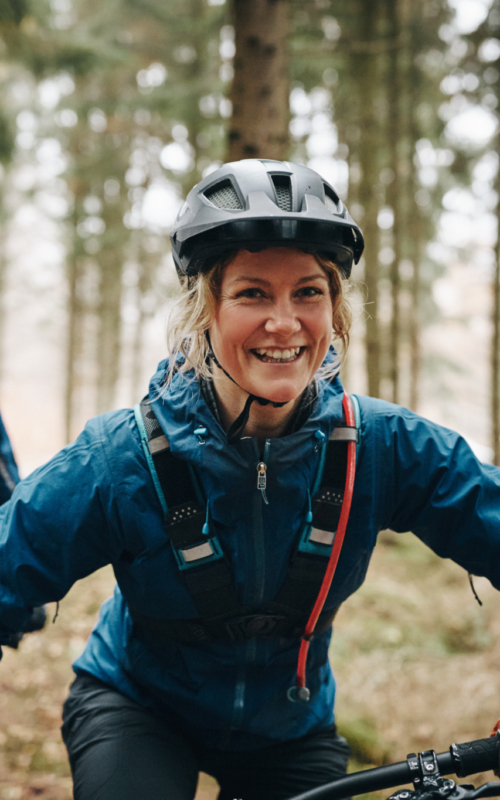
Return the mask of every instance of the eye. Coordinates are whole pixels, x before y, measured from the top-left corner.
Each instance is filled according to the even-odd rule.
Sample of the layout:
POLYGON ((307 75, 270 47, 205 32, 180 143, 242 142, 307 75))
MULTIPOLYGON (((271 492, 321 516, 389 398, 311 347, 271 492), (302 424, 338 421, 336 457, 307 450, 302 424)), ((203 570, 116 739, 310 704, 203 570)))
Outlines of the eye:
POLYGON ((314 286, 307 286, 300 289, 297 293, 299 297, 312 298, 316 296, 322 296, 324 293, 322 289, 318 287, 314 286))
POLYGON ((253 287, 248 288, 243 290, 239 292, 236 296, 238 298, 243 298, 254 299, 258 298, 263 297, 263 293, 261 289, 253 287))

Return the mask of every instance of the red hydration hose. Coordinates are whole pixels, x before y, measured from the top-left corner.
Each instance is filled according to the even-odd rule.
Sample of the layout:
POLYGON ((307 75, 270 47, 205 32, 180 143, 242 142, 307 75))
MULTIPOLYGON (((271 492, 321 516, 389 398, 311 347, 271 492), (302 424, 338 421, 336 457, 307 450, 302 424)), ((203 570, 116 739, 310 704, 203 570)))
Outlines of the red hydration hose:
MULTIPOLYGON (((305 628, 300 646, 297 669, 296 685, 297 691, 305 687, 306 662, 311 637, 329 592, 335 572, 343 543, 351 506, 354 485, 356 462, 356 449, 357 445, 355 441, 347 441, 347 467, 345 489, 339 522, 328 564, 319 593, 305 628)), ((342 403, 348 427, 355 427, 355 416, 349 396, 345 392, 342 403)))

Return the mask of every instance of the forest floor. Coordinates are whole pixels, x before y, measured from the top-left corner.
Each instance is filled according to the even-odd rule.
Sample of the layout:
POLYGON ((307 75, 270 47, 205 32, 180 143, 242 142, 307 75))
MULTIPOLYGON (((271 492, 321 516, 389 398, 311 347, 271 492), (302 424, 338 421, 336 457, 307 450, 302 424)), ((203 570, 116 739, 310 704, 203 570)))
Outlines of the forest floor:
MULTIPOLYGON (((330 654, 339 685, 337 719, 341 732, 349 739, 353 752, 352 770, 404 759, 409 752, 427 749, 446 750, 451 743, 487 736, 500 714, 500 629, 499 598, 486 579, 475 579, 475 586, 484 606, 479 607, 472 595, 465 572, 449 561, 442 561, 410 534, 398 535, 388 532, 381 535, 364 587, 345 604, 337 618, 330 654)), ((61 707, 72 679, 71 661, 81 653, 102 601, 111 594, 114 582, 111 569, 105 569, 78 583, 62 602, 56 624, 48 623, 45 631, 27 636, 17 652, 5 648, 0 670, 0 800, 21 800, 38 797, 48 800, 71 800, 71 780, 60 732, 61 707)), ((196 800, 212 800, 217 794, 213 780, 202 775, 196 800)), ((49 606, 49 617, 53 616, 56 606, 49 606)))

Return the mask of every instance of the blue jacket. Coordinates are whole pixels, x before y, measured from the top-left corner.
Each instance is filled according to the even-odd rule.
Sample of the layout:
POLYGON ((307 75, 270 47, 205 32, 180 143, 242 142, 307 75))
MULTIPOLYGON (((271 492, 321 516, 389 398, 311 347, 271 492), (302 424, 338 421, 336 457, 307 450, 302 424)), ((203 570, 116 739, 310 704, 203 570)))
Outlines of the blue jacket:
MULTIPOLYGON (((21 629, 30 608, 63 597, 75 581, 111 562, 118 582, 114 597, 106 602, 83 654, 74 664, 76 672, 89 672, 144 705, 169 715, 209 746, 232 749, 250 749, 324 728, 333 721, 335 683, 328 661, 329 633, 312 640, 307 673, 312 696, 309 705, 287 700, 287 690, 294 682, 299 642, 288 639, 254 639, 244 643, 205 643, 194 646, 151 637, 148 642, 134 630, 127 603, 144 615, 172 618, 196 617, 191 597, 180 579, 132 411, 122 410, 92 419, 78 439, 16 487, 12 500, 0 509, 0 633, 21 629)), ((441 556, 450 558, 476 575, 485 575, 500 589, 500 469, 480 463, 461 437, 400 407, 369 398, 359 398, 362 430, 352 510, 337 570, 326 605, 336 607, 362 584, 379 530, 412 531, 441 556)), ((285 577, 290 555, 308 509, 307 495, 313 484, 319 461, 317 430, 327 435, 341 422, 342 388, 338 380, 320 386, 319 397, 307 421, 296 433, 265 442, 269 505, 264 504, 256 482, 256 466, 261 457, 256 440, 247 438, 230 447, 225 434, 205 402, 196 382, 177 375, 164 398, 154 400, 154 410, 169 439, 173 453, 195 466, 219 537, 232 565, 240 602, 255 609, 273 598, 285 577), (201 446, 193 431, 201 425, 207 428, 206 443, 201 446)), ((151 396, 156 398, 166 367, 162 362, 151 386, 151 396)))
POLYGON ((0 505, 9 500, 16 485, 19 481, 19 475, 11 444, 1 416, 0 417, 0 505))

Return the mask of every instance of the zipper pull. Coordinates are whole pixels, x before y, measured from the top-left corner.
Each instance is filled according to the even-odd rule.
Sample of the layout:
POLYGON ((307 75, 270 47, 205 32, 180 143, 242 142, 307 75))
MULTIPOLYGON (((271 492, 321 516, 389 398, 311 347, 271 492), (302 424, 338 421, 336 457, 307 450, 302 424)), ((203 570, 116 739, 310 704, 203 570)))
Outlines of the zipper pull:
POLYGON ((266 476, 267 466, 264 462, 260 462, 257 466, 258 477, 257 480, 257 489, 261 491, 264 502, 267 506, 268 502, 266 495, 266 476))

